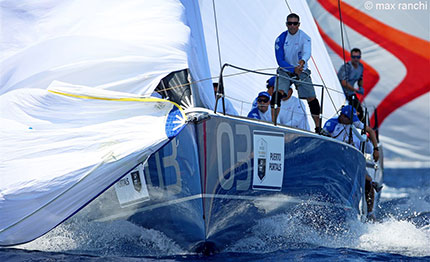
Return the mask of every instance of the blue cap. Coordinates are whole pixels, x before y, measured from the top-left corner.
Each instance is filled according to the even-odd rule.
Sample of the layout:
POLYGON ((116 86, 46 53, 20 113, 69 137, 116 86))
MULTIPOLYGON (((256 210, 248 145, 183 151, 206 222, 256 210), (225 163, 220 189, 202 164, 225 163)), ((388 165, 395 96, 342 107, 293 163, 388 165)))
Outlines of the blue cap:
POLYGON ((351 110, 353 110, 353 122, 360 121, 357 115, 355 108, 354 108, 350 105, 346 105, 345 107, 344 105, 341 111, 341 114, 343 114, 347 117, 350 118, 351 114, 351 110))
POLYGON ((276 78, 277 77, 273 76, 267 80, 266 83, 267 83, 266 86, 268 88, 273 87, 275 86, 275 82, 276 78))
POLYGON ((257 98, 260 97, 264 96, 265 97, 269 98, 270 100, 271 97, 269 93, 265 91, 259 93, 257 98))

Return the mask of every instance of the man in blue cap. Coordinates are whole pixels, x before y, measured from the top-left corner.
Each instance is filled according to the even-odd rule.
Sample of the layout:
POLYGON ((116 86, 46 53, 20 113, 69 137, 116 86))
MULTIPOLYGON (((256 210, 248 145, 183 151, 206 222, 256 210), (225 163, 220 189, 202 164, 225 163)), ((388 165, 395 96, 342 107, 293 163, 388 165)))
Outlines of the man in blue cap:
POLYGON ((274 89, 276 78, 277 77, 273 76, 266 81, 267 92, 272 96, 274 91, 274 89))
MULTIPOLYGON (((364 128, 364 124, 361 122, 357 116, 356 110, 351 105, 347 105, 342 107, 341 114, 337 117, 329 119, 325 124, 323 129, 323 133, 338 140, 348 143, 349 139, 350 126, 351 124, 357 128, 362 129, 364 128)), ((376 162, 379 158, 378 144, 374 130, 367 125, 365 130, 370 136, 371 141, 373 146, 373 156, 376 162)), ((359 150, 360 146, 360 141, 358 137, 353 133, 352 137, 353 139, 353 143, 359 150)))
POLYGON ((270 98, 271 98, 269 93, 264 91, 259 93, 257 99, 257 107, 254 108, 249 112, 248 117, 266 121, 271 122, 272 120, 271 115, 271 111, 269 110, 268 109, 270 105, 270 98))
MULTIPOLYGON (((326 122, 322 131, 322 134, 330 136, 338 140, 348 143, 349 139, 350 126, 351 124, 358 128, 363 129, 364 125, 357 116, 356 110, 351 105, 347 105, 342 107, 341 113, 338 117, 332 118, 326 122)), ((365 177, 365 191, 368 215, 368 218, 373 220, 374 218, 373 210, 374 198, 374 193, 375 189, 378 193, 382 187, 375 182, 373 182, 371 177, 366 172, 365 177)), ((371 141, 373 145, 373 148, 366 152, 370 154, 373 150, 373 156, 375 161, 378 161, 379 157, 379 150, 376 135, 373 129, 366 125, 366 131, 370 136, 371 141)), ((360 146, 360 141, 358 137, 353 132, 352 136, 353 140, 353 143, 359 150, 360 146)))
MULTIPOLYGON (((277 77, 273 76, 266 81, 267 93, 271 96, 273 95, 275 82, 276 78, 277 77)), ((257 102, 257 98, 255 98, 252 104, 252 109, 256 108, 258 103, 257 102)))

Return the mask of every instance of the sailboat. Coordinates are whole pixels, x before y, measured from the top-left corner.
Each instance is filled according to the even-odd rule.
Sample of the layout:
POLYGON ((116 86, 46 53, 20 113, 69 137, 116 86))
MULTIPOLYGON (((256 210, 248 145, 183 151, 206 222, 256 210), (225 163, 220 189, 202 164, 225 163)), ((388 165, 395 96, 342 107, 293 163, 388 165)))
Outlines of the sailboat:
POLYGON ((30 5, 38 32, 47 33, 43 36, 31 34, 38 40, 23 43, 11 37, 10 42, 18 41, 21 45, 10 45, 8 57, 3 60, 1 93, 2 119, 8 123, 8 129, 3 131, 1 148, 5 156, 1 166, 2 180, 7 181, 0 188, 0 245, 7 246, 28 242, 44 234, 81 210, 90 221, 108 221, 125 219, 137 225, 161 231, 187 250, 208 253, 223 249, 243 236, 259 219, 279 214, 297 212, 298 207, 307 205, 312 212, 303 219, 316 226, 345 225, 351 219, 366 219, 367 213, 364 185, 366 172, 381 184, 383 175, 383 165, 351 145, 312 132, 252 119, 245 117, 255 96, 264 85, 265 80, 275 72, 273 41, 284 28, 286 14, 293 12, 301 14, 302 29, 312 37, 313 55, 310 67, 315 75, 313 82, 320 87, 319 98, 322 103, 324 120, 334 116, 345 100, 332 65, 306 2, 302 1, 255 1, 251 6, 245 1, 211 1, 166 0, 153 2, 129 1, 119 4, 113 1, 94 6, 83 1, 70 4, 53 4, 47 7, 51 12, 41 15, 30 5), (224 91, 220 97, 230 98, 240 115, 227 115, 222 106, 216 109, 212 81, 223 81, 224 91), (248 73, 227 71, 245 65, 248 73), (268 18, 267 23, 254 23, 257 16, 268 18), (220 69, 228 62, 231 67, 225 71, 220 69), (69 28, 70 21, 81 21, 69 28), (106 32, 98 29, 111 26, 106 32))

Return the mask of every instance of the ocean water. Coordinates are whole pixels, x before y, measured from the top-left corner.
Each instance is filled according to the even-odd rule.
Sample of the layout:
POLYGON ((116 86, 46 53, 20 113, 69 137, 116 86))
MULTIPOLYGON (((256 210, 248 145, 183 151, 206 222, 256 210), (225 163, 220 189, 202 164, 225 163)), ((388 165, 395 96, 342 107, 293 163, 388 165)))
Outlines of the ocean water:
POLYGON ((0 261, 123 261, 268 261, 430 261, 430 169, 386 169, 377 222, 373 223, 352 222, 347 232, 326 233, 318 232, 292 220, 290 213, 260 220, 248 236, 217 254, 206 257, 185 252, 173 241, 158 231, 138 227, 126 221, 103 223, 90 222, 74 219, 58 227, 41 238, 29 243, 11 248, 0 248, 0 261))

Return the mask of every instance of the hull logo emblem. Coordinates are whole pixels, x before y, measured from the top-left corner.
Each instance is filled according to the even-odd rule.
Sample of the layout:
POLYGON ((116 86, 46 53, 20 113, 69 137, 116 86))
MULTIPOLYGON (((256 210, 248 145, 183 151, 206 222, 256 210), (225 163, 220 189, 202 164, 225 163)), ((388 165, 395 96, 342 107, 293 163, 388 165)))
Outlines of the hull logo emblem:
POLYGON ((142 188, 142 185, 141 180, 139 175, 139 171, 134 171, 136 172, 132 172, 131 175, 133 183, 134 189, 138 192, 140 192, 142 188))

